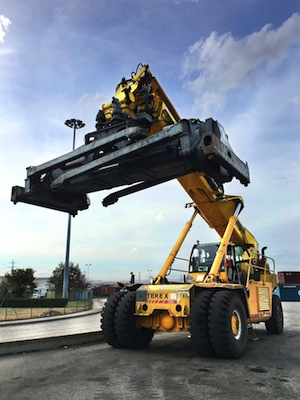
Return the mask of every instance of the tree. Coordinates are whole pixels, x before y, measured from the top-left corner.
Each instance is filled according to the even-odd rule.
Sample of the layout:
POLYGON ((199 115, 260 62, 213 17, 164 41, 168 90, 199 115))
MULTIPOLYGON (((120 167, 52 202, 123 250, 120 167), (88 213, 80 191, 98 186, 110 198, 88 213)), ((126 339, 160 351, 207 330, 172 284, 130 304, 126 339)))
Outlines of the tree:
POLYGON ((0 302, 1 304, 1 299, 3 299, 7 294, 7 289, 4 279, 0 284, 0 302))
MULTIPOLYGON (((85 274, 80 271, 79 265, 72 262, 70 262, 69 267, 69 282, 68 284, 69 290, 83 290, 88 287, 88 283, 85 274)), ((61 262, 58 267, 54 269, 52 275, 49 279, 48 282, 50 289, 61 292, 63 288, 64 269, 65 265, 61 262)))
POLYGON ((35 282, 34 274, 35 272, 31 267, 26 269, 13 269, 10 273, 6 273, 3 281, 1 287, 1 291, 10 292, 10 297, 23 298, 28 298, 32 297, 33 293, 37 286, 35 282))

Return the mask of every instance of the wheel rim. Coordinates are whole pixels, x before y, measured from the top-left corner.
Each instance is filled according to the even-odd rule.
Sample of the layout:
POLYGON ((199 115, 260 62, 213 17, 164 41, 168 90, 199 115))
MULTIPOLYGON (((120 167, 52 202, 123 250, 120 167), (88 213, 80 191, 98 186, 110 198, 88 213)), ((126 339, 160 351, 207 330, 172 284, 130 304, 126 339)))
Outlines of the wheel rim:
POLYGON ((234 336, 235 339, 238 340, 240 339, 242 332, 242 327, 241 318, 239 313, 237 310, 233 310, 231 318, 231 324, 232 332, 234 336))

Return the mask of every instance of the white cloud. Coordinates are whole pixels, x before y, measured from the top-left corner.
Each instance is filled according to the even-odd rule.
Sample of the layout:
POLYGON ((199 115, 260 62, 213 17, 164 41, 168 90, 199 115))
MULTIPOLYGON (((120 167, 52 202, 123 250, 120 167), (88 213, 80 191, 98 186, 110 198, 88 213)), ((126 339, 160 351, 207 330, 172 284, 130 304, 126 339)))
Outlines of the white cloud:
POLYGON ((203 117, 217 116, 227 131, 236 154, 249 162, 251 183, 249 188, 244 188, 235 181, 225 187, 226 193, 237 193, 245 199, 245 208, 240 219, 255 236, 260 244, 268 246, 268 254, 275 258, 278 270, 289 268, 294 269, 296 264, 291 259, 288 268, 284 263, 284 253, 290 252, 297 247, 297 233, 294 221, 299 214, 295 200, 299 194, 299 177, 300 165, 299 161, 300 141, 298 133, 299 119, 299 101, 300 85, 298 67, 300 59, 300 14, 294 14, 276 29, 267 24, 259 31, 241 38, 235 37, 230 33, 220 34, 213 32, 205 39, 200 40, 190 47, 184 61, 184 72, 187 85, 195 94, 194 108, 201 109, 203 117), (284 232, 283 236, 277 232, 284 232))
POLYGON ((158 213, 155 219, 157 222, 164 221, 166 218, 164 214, 159 213, 159 215, 158 213))
POLYGON ((97 92, 93 94, 87 93, 83 94, 78 101, 78 103, 83 110, 84 111, 88 111, 92 108, 96 109, 97 111, 97 106, 99 109, 102 105, 102 104, 107 102, 107 97, 106 99, 104 95, 102 95, 98 92, 97 92))
POLYGON ((185 57, 183 68, 184 76, 188 79, 187 86, 196 93, 195 107, 205 109, 222 109, 225 103, 229 92, 257 84, 277 69, 288 56, 292 46, 300 44, 300 15, 296 12, 278 28, 274 30, 269 23, 259 31, 240 39, 233 37, 230 32, 220 35, 216 32, 212 32, 207 39, 201 39, 190 47, 185 57))
POLYGON ((6 36, 6 32, 8 29, 11 23, 10 19, 1 14, 0 17, 0 43, 3 43, 4 41, 4 37, 6 36))
POLYGON ((293 104, 297 105, 300 104, 300 93, 298 93, 294 95, 290 100, 293 104))

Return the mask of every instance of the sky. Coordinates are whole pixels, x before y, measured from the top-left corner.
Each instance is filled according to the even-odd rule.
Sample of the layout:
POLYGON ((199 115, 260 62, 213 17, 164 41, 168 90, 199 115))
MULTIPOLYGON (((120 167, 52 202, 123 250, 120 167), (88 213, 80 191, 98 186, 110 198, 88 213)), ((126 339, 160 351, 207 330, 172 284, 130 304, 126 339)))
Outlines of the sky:
MULTIPOLYGON (((65 257, 68 214, 21 203, 14 205, 10 200, 11 186, 23 186, 27 167, 37 165, 70 151, 72 144, 72 130, 63 124, 66 119, 79 118, 87 125, 76 134, 76 147, 82 145, 86 133, 94 130, 96 114, 103 103, 109 102, 122 77, 129 78, 139 63, 148 64, 170 98, 182 118, 215 118, 224 126, 235 153, 249 164, 251 183, 247 188, 236 181, 225 185, 225 193, 243 196, 245 207, 240 215, 241 221, 255 236, 261 247, 268 246, 267 255, 275 260, 277 271, 300 270, 299 226, 300 222, 300 82, 299 74, 300 54, 300 0, 291 0, 124 0, 0 0, 0 157, 1 179, 0 202, 1 237, 0 244, 0 276, 13 268, 33 268, 37 277, 48 277, 65 257)), ((100 204, 108 191, 91 194, 91 207, 72 219, 72 230, 70 260, 78 264, 90 279, 113 280, 129 280, 131 271, 140 279, 157 275, 191 213, 184 205, 191 200, 175 180, 121 199, 115 205, 105 208, 100 204)), ((199 218, 195 223, 179 253, 180 258, 189 258, 190 250, 195 241, 208 242, 219 240, 218 235, 199 218)), ((186 268, 186 261, 176 261, 176 268, 186 268)))

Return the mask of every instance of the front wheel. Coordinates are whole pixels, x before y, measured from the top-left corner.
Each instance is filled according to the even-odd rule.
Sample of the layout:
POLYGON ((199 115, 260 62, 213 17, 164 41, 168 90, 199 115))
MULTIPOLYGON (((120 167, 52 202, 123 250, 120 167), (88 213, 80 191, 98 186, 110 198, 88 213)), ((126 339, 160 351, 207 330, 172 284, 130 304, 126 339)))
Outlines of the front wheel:
POLYGON ((282 334, 283 332, 284 320, 282 306, 280 298, 276 295, 272 295, 272 314, 271 318, 267 321, 265 323, 266 328, 268 333, 271 334, 282 334))
POLYGON ((213 296, 210 304, 208 317, 210 337, 211 343, 217 357, 223 358, 234 359, 241 358, 245 351, 247 342, 247 321, 245 305, 238 292, 226 290, 222 290, 216 292, 213 296))
POLYGON ((195 347, 197 351, 201 356, 208 357, 213 357, 215 354, 211 344, 209 331, 208 320, 208 312, 210 304, 211 299, 214 292, 211 290, 201 290, 197 295, 195 299, 192 304, 191 311, 190 326, 191 338, 195 347))
POLYGON ((115 330, 117 339, 121 346, 125 348, 132 349, 140 349, 148 346, 152 339, 154 334, 153 330, 145 328, 137 328, 135 322, 135 318, 134 314, 135 310, 135 304, 136 292, 127 292, 122 298, 119 303, 116 311, 115 322, 115 330))
POLYGON ((122 347, 118 340, 116 336, 115 329, 115 316, 117 307, 121 299, 124 294, 123 292, 117 292, 109 296, 102 310, 101 315, 101 328, 103 332, 105 341, 110 345, 114 347, 118 348, 122 347))

